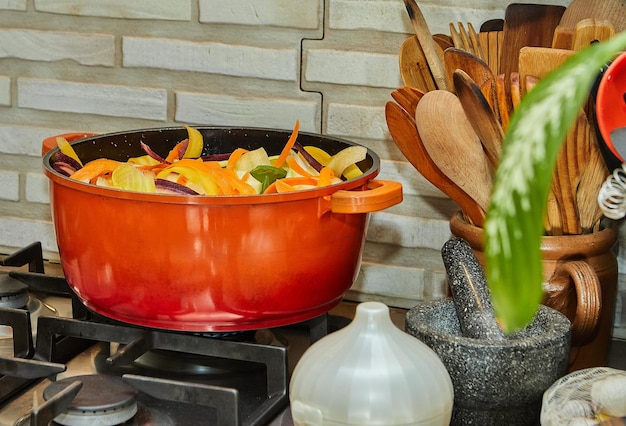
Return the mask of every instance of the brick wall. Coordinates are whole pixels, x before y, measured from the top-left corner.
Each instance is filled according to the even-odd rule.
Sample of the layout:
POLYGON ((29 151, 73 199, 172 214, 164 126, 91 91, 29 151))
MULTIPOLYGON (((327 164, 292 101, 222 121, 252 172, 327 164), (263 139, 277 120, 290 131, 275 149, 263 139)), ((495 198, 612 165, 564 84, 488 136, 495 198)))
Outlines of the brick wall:
MULTIPOLYGON (((372 148, 382 159, 381 176, 404 184, 405 202, 372 217, 362 271, 349 296, 361 300, 383 297, 387 303, 411 307, 416 299, 443 297, 445 293, 445 274, 438 251, 449 236, 448 218, 458 207, 420 176, 395 147, 385 125, 384 106, 392 90, 401 85, 397 52, 412 28, 401 0, 18 0, 0 0, 0 243, 2 253, 40 239, 49 258, 58 259, 48 203, 47 180, 41 172, 40 145, 44 137, 70 131, 108 132, 181 123, 211 125, 272 127, 290 129, 299 118, 302 130, 344 137, 372 148)), ((503 17, 506 3, 498 0, 466 0, 460 7, 455 0, 419 2, 432 32, 448 33, 448 22, 470 22, 476 27, 488 19, 503 17)), ((568 5, 569 0, 537 1, 537 3, 568 5)))

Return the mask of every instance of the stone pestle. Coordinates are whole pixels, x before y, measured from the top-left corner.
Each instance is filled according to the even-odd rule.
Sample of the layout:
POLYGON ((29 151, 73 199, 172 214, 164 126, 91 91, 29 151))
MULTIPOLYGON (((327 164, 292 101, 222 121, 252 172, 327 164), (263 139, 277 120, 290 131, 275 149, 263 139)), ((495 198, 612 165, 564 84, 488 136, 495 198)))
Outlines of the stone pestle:
POLYGON ((504 335, 497 323, 492 305, 484 271, 468 242, 461 238, 453 237, 442 246, 442 258, 446 269, 454 303, 460 326, 462 335, 469 338, 499 340, 504 339, 504 335))

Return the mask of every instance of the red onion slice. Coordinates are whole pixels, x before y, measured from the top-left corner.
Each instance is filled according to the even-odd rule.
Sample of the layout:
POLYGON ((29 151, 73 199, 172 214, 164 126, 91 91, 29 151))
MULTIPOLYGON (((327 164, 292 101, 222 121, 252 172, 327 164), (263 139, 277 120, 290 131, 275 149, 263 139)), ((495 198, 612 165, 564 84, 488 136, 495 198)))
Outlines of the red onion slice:
POLYGON ((148 145, 143 142, 140 142, 140 145, 144 152, 152 158, 160 162, 161 163, 167 163, 163 157, 162 157, 151 149, 148 145))
POLYGON ((188 195, 199 195, 199 193, 188 187, 166 179, 156 178, 155 181, 155 185, 157 189, 165 190, 173 192, 177 194, 188 195))
POLYGON ((220 161, 224 161, 228 160, 231 154, 232 153, 223 153, 219 154, 212 154, 203 156, 200 158, 204 161, 215 161, 219 162, 220 161))
POLYGON ((324 166, 320 163, 310 154, 304 148, 297 140, 294 144, 294 149, 304 157, 304 158, 309 164, 312 167, 317 171, 320 172, 323 167, 324 166))

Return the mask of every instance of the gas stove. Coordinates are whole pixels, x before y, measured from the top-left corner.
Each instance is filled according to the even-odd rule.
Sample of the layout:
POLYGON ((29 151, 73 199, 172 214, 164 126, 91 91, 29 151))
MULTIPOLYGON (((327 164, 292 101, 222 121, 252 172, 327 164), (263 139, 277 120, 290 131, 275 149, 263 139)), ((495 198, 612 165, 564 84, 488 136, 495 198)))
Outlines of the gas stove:
POLYGON ((351 322, 349 317, 326 314, 305 322, 273 329, 226 333, 196 333, 149 329, 110 320, 86 309, 73 293, 62 275, 46 274, 40 243, 35 243, 3 259, 0 274, 0 409, 0 426, 25 425, 165 425, 211 424, 228 425, 289 425, 288 394, 289 377, 301 355, 315 341, 351 322))

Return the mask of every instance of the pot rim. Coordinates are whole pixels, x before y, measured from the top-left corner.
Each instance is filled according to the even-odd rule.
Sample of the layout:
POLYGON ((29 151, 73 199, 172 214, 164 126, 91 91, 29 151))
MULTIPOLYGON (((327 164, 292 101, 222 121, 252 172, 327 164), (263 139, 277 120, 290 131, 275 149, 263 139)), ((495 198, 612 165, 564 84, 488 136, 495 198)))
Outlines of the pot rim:
MULTIPOLYGON (((367 155, 373 163, 362 175, 352 179, 323 187, 286 193, 242 195, 218 195, 214 196, 173 194, 153 194, 129 191, 99 186, 71 179, 53 169, 51 165, 51 159, 60 151, 58 147, 54 147, 43 155, 43 173, 50 179, 50 183, 56 183, 81 192, 86 192, 96 195, 118 199, 131 199, 135 201, 193 205, 241 205, 274 203, 326 197, 340 190, 350 190, 362 187, 375 178, 380 171, 380 159, 376 153, 366 146, 367 155)), ((156 127, 113 132, 80 138, 72 142, 72 145, 92 143, 96 146, 98 140, 135 133, 183 131, 185 127, 181 126, 156 127)), ((193 126, 196 130, 205 131, 227 131, 256 132, 260 133, 267 132, 284 134, 287 139, 291 133, 291 130, 256 127, 198 126, 193 126)), ((301 136, 325 139, 352 146, 364 146, 357 143, 341 138, 309 132, 297 132, 301 136)))

